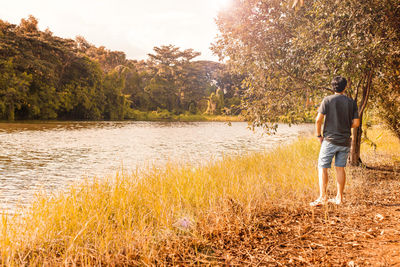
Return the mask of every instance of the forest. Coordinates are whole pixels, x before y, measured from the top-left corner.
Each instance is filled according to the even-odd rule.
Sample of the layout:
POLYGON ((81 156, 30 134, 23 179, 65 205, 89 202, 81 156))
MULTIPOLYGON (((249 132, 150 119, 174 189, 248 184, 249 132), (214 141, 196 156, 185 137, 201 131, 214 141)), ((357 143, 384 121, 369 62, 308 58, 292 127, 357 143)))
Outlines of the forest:
POLYGON ((154 47, 154 51, 148 54, 148 60, 128 60, 124 52, 109 50, 103 46, 97 47, 78 35, 75 40, 57 37, 48 29, 41 32, 38 28, 38 19, 30 15, 16 26, 0 19, 0 120, 12 121, 17 120, 103 120, 144 119, 143 115, 152 112, 157 114, 158 118, 167 119, 173 114, 206 114, 217 115, 221 114, 236 115, 240 113, 240 107, 243 77, 229 73, 225 64, 209 61, 194 60, 201 54, 191 49, 183 50, 173 45, 154 47))

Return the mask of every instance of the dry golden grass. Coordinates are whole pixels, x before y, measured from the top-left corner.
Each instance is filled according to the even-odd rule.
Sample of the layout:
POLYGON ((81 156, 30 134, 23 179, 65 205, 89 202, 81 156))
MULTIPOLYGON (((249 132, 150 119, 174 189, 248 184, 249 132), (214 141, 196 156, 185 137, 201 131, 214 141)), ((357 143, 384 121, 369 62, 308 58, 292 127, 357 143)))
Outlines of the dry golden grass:
MULTIPOLYGON (((226 157, 222 160, 208 163, 198 167, 169 164, 162 169, 150 168, 144 171, 133 173, 121 172, 110 178, 88 180, 83 184, 72 187, 66 192, 51 196, 41 195, 32 203, 32 207, 23 211, 22 215, 2 216, 0 243, 1 254, 0 263, 7 266, 20 265, 133 265, 173 264, 178 255, 184 254, 186 250, 191 250, 190 255, 196 256, 188 261, 178 257, 182 263, 189 264, 203 263, 197 256, 208 259, 208 263, 212 262, 214 251, 194 244, 200 244, 218 229, 225 229, 226 236, 240 228, 230 224, 244 225, 252 220, 255 215, 279 205, 294 206, 303 205, 316 195, 316 168, 319 145, 315 139, 303 138, 291 144, 263 153, 254 153, 237 157, 226 157)), ((384 139, 381 146, 391 141, 384 139)), ((388 149, 394 148, 392 143, 388 149)))
POLYGON ((236 116, 220 115, 211 115, 213 116, 208 115, 204 115, 204 117, 208 120, 206 121, 211 121, 228 122, 243 122, 244 120, 244 118, 239 115, 240 116, 236 116))
POLYGON ((380 159, 383 160, 398 162, 400 161, 400 141, 396 138, 394 134, 385 128, 382 124, 381 126, 375 126, 367 130, 367 137, 369 140, 361 147, 361 151, 365 156, 370 158, 373 157, 378 157, 382 158, 383 153, 385 155, 385 159, 380 159))

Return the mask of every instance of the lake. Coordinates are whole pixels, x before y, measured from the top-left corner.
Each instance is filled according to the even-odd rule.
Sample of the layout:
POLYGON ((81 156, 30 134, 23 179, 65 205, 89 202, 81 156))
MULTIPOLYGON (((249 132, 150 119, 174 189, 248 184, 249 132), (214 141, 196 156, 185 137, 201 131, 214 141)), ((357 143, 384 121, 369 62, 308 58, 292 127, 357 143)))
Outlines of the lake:
POLYGON ((26 205, 35 193, 39 191, 49 192, 64 189, 71 183, 80 181, 86 177, 103 177, 114 174, 122 168, 127 171, 150 165, 161 166, 168 161, 188 163, 196 165, 219 159, 224 155, 234 155, 257 151, 267 150, 276 145, 291 141, 301 135, 312 131, 312 125, 308 124, 291 126, 280 125, 277 134, 273 135, 262 134, 261 130, 254 131, 249 130, 246 122, 234 122, 229 125, 223 122, 86 122, 53 122, 49 123, 0 123, 0 210, 12 212, 17 204, 26 205))

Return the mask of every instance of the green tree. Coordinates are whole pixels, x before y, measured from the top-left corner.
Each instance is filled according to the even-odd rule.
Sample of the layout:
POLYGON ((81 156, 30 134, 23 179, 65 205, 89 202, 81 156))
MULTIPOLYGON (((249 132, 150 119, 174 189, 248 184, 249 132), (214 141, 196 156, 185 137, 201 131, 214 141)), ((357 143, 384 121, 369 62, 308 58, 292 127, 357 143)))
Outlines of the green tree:
POLYGON ((19 26, 19 30, 20 30, 26 33, 34 33, 38 31, 38 19, 31 15, 29 15, 27 19, 21 19, 20 25, 19 26))
POLYGON ((130 61, 124 66, 119 66, 115 69, 124 80, 124 87, 121 92, 127 97, 127 100, 129 100, 130 108, 144 110, 149 110, 150 106, 149 101, 149 96, 144 90, 145 85, 144 80, 145 72, 140 73, 136 66, 137 61, 130 61))
POLYGON ((226 65, 220 64, 218 68, 214 74, 214 80, 216 87, 221 89, 224 93, 223 98, 224 96, 224 112, 228 114, 235 114, 237 115, 241 113, 241 99, 244 91, 242 82, 247 78, 242 75, 238 75, 230 72, 226 65))
POLYGON ((105 115, 106 119, 113 120, 120 120, 124 119, 125 111, 125 98, 122 91, 125 86, 125 79, 118 71, 114 71, 107 74, 104 80, 104 90, 106 99, 105 108, 105 115))
POLYGON ((60 92, 61 100, 62 104, 59 110, 60 117, 71 119, 75 119, 98 120, 104 118, 105 107, 106 98, 103 83, 104 75, 99 64, 99 63, 93 61, 84 55, 83 57, 75 57, 71 62, 64 74, 60 92))
POLYGON ((15 110, 21 108, 23 104, 27 103, 27 102, 29 86, 32 80, 32 76, 26 73, 18 73, 15 69, 11 59, 6 61, 0 60, 0 114, 4 114, 0 117, 4 117, 8 120, 13 121, 15 118, 15 110))
POLYGON ((126 65, 128 61, 124 52, 120 51, 112 51, 103 47, 105 46, 96 47, 85 40, 85 38, 81 36, 76 36, 76 46, 79 52, 84 54, 93 60, 97 61, 105 72, 107 73, 114 70, 117 66, 121 66, 126 65))
MULTIPOLYGON (((309 1, 292 9, 293 1, 255 0, 240 1, 236 0, 230 9, 219 14, 217 23, 221 33, 212 49, 222 58, 227 59, 233 71, 246 76, 246 87, 244 106, 248 119, 252 121, 254 126, 261 126, 274 129, 283 116, 289 124, 299 122, 315 110, 316 106, 306 104, 310 102, 317 104, 330 91, 329 84, 334 75, 343 75, 349 79, 348 94, 358 102, 360 116, 362 118, 375 85, 375 78, 383 72, 388 58, 398 57, 399 37, 399 28, 389 20, 399 16, 399 6, 397 0, 371 1, 359 1, 353 0, 333 1, 327 0, 309 1)), ((360 161, 361 128, 355 129, 351 155, 351 163, 356 166, 360 161)))
POLYGON ((148 54, 149 56, 148 66, 152 77, 149 83, 145 88, 152 98, 158 105, 171 111, 174 109, 180 109, 184 108, 185 97, 187 105, 191 100, 189 97, 195 87, 195 70, 192 66, 191 60, 201 54, 190 49, 182 51, 177 47, 170 45, 169 46, 154 47, 155 54, 148 54))
POLYGON ((0 74, 1 83, 0 96, 0 116, 9 120, 18 119, 57 119, 55 118, 96 120, 103 119, 119 119, 123 118, 125 110, 128 106, 120 89, 125 83, 125 78, 112 73, 117 67, 127 63, 124 52, 110 51, 103 47, 97 48, 90 44, 82 37, 78 37, 76 41, 57 37, 52 34, 48 29, 43 32, 38 29, 38 20, 32 16, 27 19, 22 19, 20 25, 14 25, 0 20, 0 63, 2 70, 0 74))

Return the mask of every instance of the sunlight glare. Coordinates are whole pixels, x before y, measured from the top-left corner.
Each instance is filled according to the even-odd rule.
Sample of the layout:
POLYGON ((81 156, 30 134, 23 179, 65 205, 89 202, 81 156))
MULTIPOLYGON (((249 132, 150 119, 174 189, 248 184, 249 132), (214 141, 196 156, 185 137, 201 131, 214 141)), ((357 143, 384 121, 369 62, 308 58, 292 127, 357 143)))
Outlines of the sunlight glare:
POLYGON ((219 11, 228 7, 232 0, 213 0, 213 2, 215 6, 215 8, 219 11))
POLYGON ((220 6, 227 6, 231 0, 217 0, 217 2, 218 2, 220 6))

